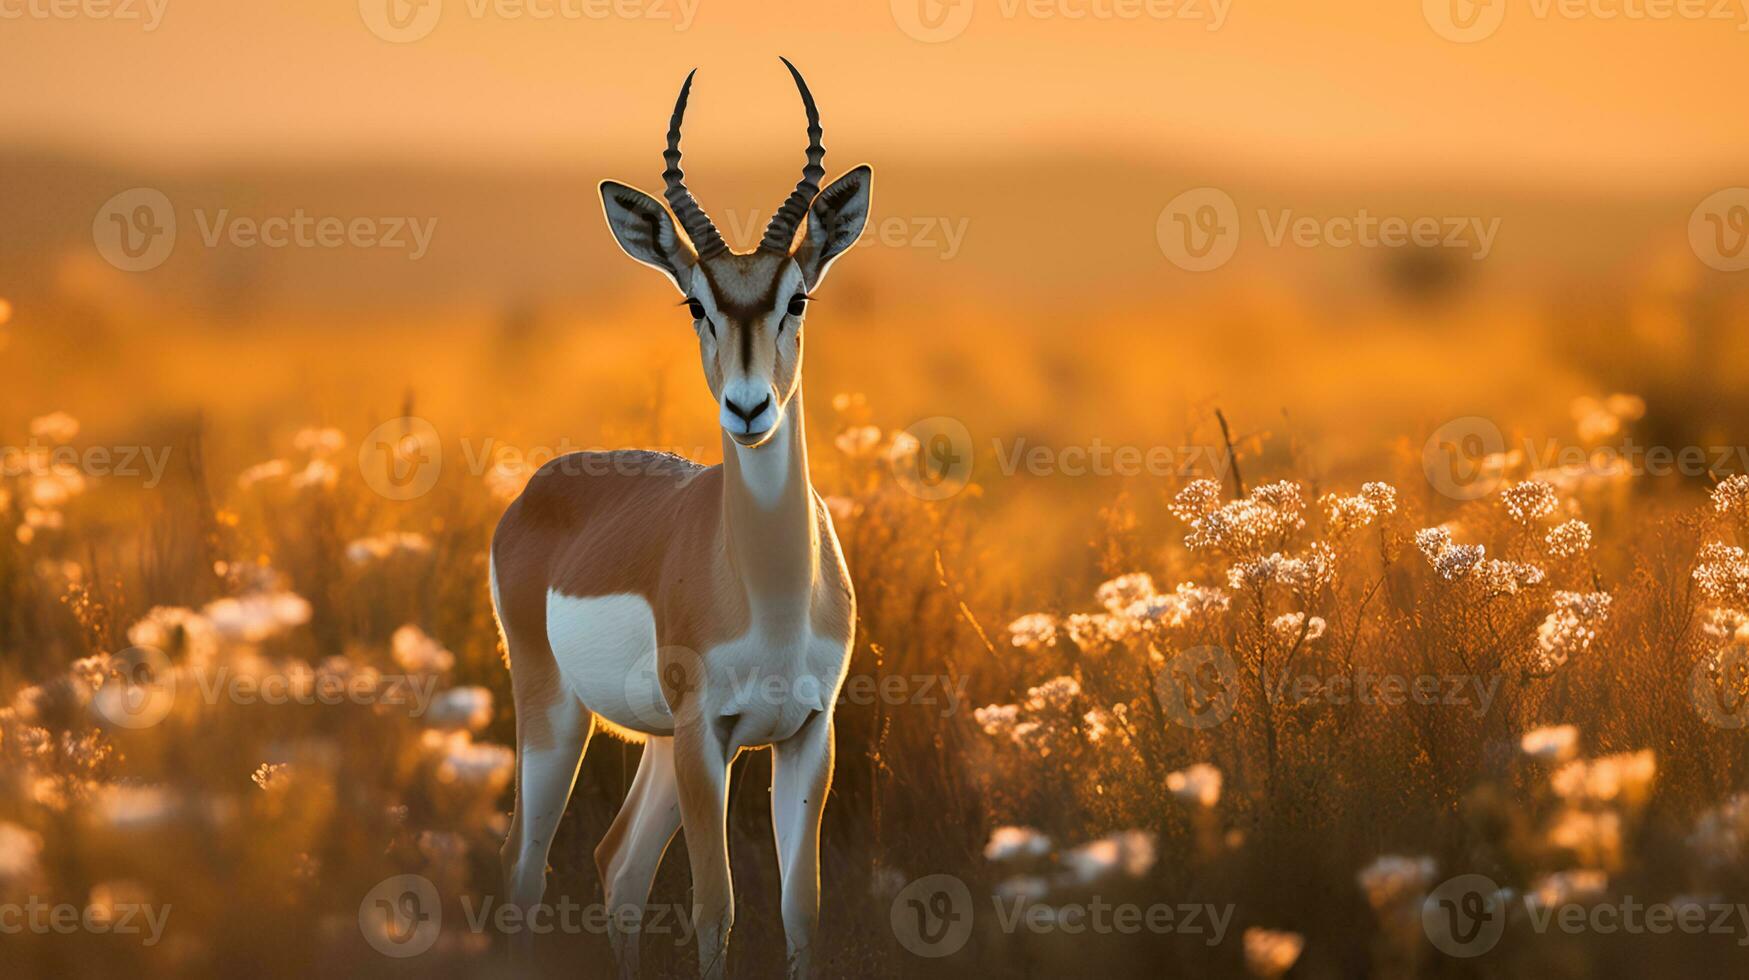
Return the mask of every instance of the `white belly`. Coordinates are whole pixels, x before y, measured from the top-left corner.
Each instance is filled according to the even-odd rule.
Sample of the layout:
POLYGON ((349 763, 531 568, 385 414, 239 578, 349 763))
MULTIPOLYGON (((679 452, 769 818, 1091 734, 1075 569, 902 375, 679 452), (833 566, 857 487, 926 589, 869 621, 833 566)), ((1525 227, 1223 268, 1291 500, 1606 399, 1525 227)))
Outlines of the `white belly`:
MULTIPOLYGON (((790 737, 812 711, 825 711, 833 703, 847 667, 847 643, 805 633, 789 636, 770 635, 756 624, 748 634, 713 648, 703 656, 676 648, 665 651, 669 671, 681 674, 672 687, 700 689, 689 703, 707 719, 735 717, 735 741, 740 745, 760 745, 790 737)), ((672 735, 676 723, 658 680, 659 646, 653 609, 641 595, 621 594, 581 598, 547 592, 547 637, 565 685, 588 709, 618 729, 653 735, 672 735)))
POLYGON ((657 638, 653 609, 643 597, 631 593, 581 598, 548 591, 546 609, 548 640, 565 683, 587 708, 618 727, 648 734, 671 735, 674 722, 657 681, 657 638))

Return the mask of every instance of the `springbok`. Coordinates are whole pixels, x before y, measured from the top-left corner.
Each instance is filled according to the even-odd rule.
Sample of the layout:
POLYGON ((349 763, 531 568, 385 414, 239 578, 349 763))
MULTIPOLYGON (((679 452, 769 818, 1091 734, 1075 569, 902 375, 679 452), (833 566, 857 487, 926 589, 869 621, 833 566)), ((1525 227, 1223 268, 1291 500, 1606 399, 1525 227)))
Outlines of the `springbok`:
MULTIPOLYGON (((548 852, 593 731, 645 743, 629 795, 594 853, 616 929, 611 936, 622 977, 638 972, 637 931, 661 857, 678 827, 686 833, 701 973, 721 977, 734 913, 726 825, 729 764, 743 748, 773 748, 772 809, 782 889, 781 907, 791 976, 807 975, 819 904, 818 830, 834 764, 833 708, 846 672, 854 629, 854 595, 829 514, 810 484, 800 381, 803 321, 809 299, 832 263, 862 234, 870 204, 872 170, 860 165, 821 190, 823 150, 817 107, 801 74, 784 58, 802 98, 810 137, 802 177, 751 253, 732 252, 682 181, 680 133, 693 75, 680 89, 667 134, 665 196, 686 237, 655 198, 612 180, 600 185, 608 226, 628 256, 663 273, 680 291, 698 337, 706 382, 719 407, 724 462, 710 468, 673 455, 636 451, 569 454, 542 466, 500 521, 491 546, 491 590, 512 673, 518 755, 515 807, 503 853, 508 899, 526 909, 542 900, 548 852)), ((512 953, 529 953, 526 933, 512 953)))

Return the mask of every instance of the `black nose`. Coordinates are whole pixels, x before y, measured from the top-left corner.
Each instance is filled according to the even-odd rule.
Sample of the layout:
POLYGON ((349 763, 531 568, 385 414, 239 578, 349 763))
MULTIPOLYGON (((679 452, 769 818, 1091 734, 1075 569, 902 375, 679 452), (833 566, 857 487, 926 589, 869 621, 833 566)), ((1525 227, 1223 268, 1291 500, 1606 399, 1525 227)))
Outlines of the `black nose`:
POLYGON ((731 399, 725 397, 724 404, 731 412, 749 424, 769 406, 771 398, 768 393, 762 401, 750 409, 746 409, 731 399))

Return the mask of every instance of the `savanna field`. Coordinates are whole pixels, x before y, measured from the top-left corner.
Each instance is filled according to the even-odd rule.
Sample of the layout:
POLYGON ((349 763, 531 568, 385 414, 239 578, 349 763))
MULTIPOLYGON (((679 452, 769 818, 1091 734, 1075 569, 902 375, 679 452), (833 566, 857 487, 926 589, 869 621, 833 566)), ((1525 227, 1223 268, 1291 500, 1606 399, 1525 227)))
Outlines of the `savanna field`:
MULTIPOLYGON (((1743 293, 1650 265, 1618 291, 1513 300, 1385 298, 1337 316, 1290 292, 1165 310, 1097 310, 1065 337, 1072 313, 1016 312, 1018 336, 994 307, 907 305, 848 267, 813 317, 806 396, 814 484, 830 505, 858 592, 859 625, 825 822, 821 967, 830 976, 1633 976, 1730 970, 1748 957, 1749 481, 1741 464, 1743 293)), ((509 680, 486 589, 485 550, 500 512, 553 450, 647 445, 716 461, 721 452, 684 327, 651 287, 600 311, 509 309, 438 316, 215 318, 142 300, 78 264, 5 308, 7 464, 0 515, 0 898, 62 906, 97 923, 0 936, 7 976, 506 976, 504 927, 493 923, 515 745, 509 680), (430 882, 440 914, 408 898, 407 874, 430 882)), ((597 738, 553 849, 547 901, 565 916, 538 948, 553 975, 612 975, 592 851, 628 787, 639 747, 597 738)), ((736 761, 729 836, 739 905, 729 972, 757 978, 783 970, 765 751, 736 761)), ((659 875, 642 944, 647 975, 693 975, 684 841, 676 840, 659 875)))
POLYGON ((1749 127, 1749 0, 919 0, 826 4, 801 0, 0 0, 0 980, 619 977, 613 944, 635 931, 642 977, 1006 980, 1740 977, 1749 963, 1749 127), (748 466, 722 514, 664 486, 635 496, 542 477, 493 551, 494 528, 544 463, 573 450, 658 449, 716 465, 728 450, 748 466), (656 691, 685 702, 688 644, 719 654, 677 737, 650 750, 597 729, 560 818, 575 700, 618 726, 656 691), (805 429, 809 478, 831 516, 857 603, 847 679, 830 713, 808 695, 850 632, 839 570, 810 549, 787 424, 805 429), (696 889, 684 832, 667 847, 641 922, 608 910, 635 898, 667 819, 700 830, 696 889), (664 677, 600 666, 642 640, 649 608, 664 677), (515 619, 519 711, 488 569, 515 619), (714 744, 784 743, 735 756, 721 814, 714 744), (817 931, 808 835, 823 798, 817 931), (828 713, 836 760, 824 797, 819 785, 828 713), (726 814, 729 891, 711 837, 726 814), (589 547, 566 550, 557 533, 587 522, 589 547))

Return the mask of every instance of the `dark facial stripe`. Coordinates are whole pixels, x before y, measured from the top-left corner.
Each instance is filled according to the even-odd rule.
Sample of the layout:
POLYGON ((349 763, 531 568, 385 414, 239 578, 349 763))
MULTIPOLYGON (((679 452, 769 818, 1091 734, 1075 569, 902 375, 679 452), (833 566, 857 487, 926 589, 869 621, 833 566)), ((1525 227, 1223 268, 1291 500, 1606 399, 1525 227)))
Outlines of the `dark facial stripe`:
POLYGON ((751 370, 752 366, 751 361, 753 350, 752 338, 755 332, 753 321, 742 321, 740 333, 742 362, 744 370, 751 370))
POLYGON ((724 315, 725 329, 738 330, 741 360, 744 369, 751 370, 754 347, 754 338, 758 325, 777 308, 777 293, 783 265, 774 263, 772 280, 766 285, 762 296, 750 303, 739 303, 732 300, 713 274, 709 263, 702 263, 698 266, 709 282, 719 310, 724 315))

